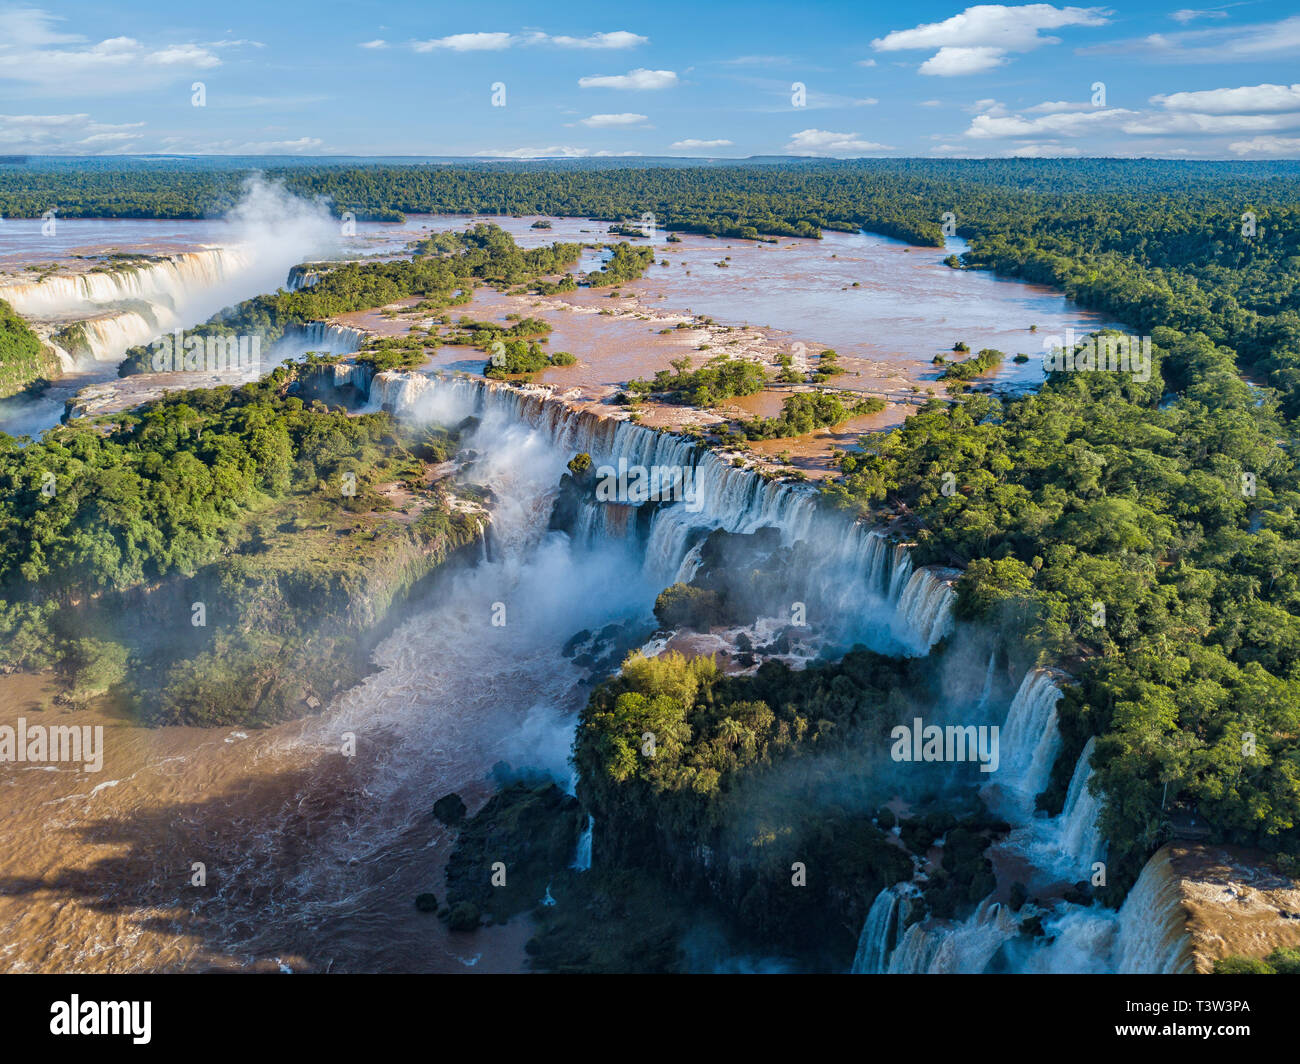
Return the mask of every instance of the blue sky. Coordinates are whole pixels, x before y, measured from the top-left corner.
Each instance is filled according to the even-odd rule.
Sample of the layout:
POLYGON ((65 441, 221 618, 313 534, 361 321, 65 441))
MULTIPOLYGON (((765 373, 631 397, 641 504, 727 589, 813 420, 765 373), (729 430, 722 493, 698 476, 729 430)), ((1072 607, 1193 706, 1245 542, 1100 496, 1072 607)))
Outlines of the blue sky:
POLYGON ((1140 156, 1243 159, 1300 157, 1300 15, 1293 4, 1263 0, 1182 9, 1176 3, 1099 6, 836 3, 630 2, 597 14, 597 5, 387 3, 380 5, 245 2, 195 6, 138 0, 114 11, 101 2, 6 6, 0 1, 0 154, 200 153, 501 156, 519 158, 610 155, 691 156, 1140 156), (203 83, 204 106, 194 106, 194 83, 203 83))

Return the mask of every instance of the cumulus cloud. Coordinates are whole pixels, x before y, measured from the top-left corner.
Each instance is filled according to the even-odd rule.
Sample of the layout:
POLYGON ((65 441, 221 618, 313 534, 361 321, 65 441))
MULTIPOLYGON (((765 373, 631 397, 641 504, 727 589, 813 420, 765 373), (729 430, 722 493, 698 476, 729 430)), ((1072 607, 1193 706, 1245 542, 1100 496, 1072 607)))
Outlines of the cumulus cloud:
POLYGON ((958 76, 977 73, 1004 65, 1009 61, 1003 50, 991 46, 971 47, 944 46, 934 55, 920 65, 919 73, 932 76, 958 76))
POLYGON ((97 122, 88 113, 43 115, 0 115, 0 147, 10 153, 33 154, 92 154, 128 151, 141 135, 138 131, 145 123, 109 124, 97 122))
POLYGON ((1241 114, 1300 110, 1300 84, 1289 85, 1263 84, 1243 87, 1181 92, 1150 97, 1150 102, 1171 111, 1213 114, 1241 114))
POLYGON ((1054 135, 1077 136, 1099 127, 1112 126, 1122 119, 1136 113, 1128 110, 1115 108, 1051 113, 1032 118, 1016 115, 986 113, 975 116, 964 136, 979 139, 1039 136, 1045 134, 1054 135))
POLYGON ((578 83, 581 88, 609 88, 623 90, 656 90, 671 87, 678 83, 677 74, 673 71, 638 68, 624 75, 590 76, 581 77, 578 83))
POLYGON ((670 148, 676 150, 690 150, 720 148, 732 146, 733 142, 727 139, 702 139, 688 138, 671 144, 670 148))
POLYGON ((1077 157, 1082 153, 1077 147, 1065 147, 1048 143, 1027 143, 1012 149, 1007 153, 1010 158, 1044 158, 1077 157))
POLYGON ((379 38, 374 40, 360 43, 358 47, 375 50, 380 49, 384 49, 388 47, 387 41, 379 38))
POLYGON ((539 35, 545 39, 536 43, 550 43, 560 47, 590 49, 622 49, 635 47, 648 43, 648 38, 628 31, 596 32, 587 37, 558 36, 548 37, 544 34, 539 35))
POLYGON ((1060 43, 1060 38, 1042 35, 1041 31, 1071 26, 1100 26, 1108 22, 1104 8, 1057 7, 1040 3, 1016 6, 995 4, 973 6, 941 22, 923 24, 907 30, 894 31, 871 42, 876 51, 935 50, 935 54, 920 65, 919 73, 934 76, 959 76, 977 73, 1005 65, 1011 54, 1031 51, 1042 45, 1060 43))
POLYGON ((459 52, 496 51, 508 49, 517 40, 512 34, 504 32, 473 32, 456 34, 412 43, 415 51, 425 53, 437 50, 447 50, 459 52))
POLYGON ((1125 124, 1122 128, 1125 133, 1137 135, 1200 134, 1223 134, 1278 131, 1300 128, 1300 113, 1273 115, 1231 115, 1184 113, 1146 115, 1125 124))
POLYGON ((1258 136, 1247 140, 1231 142, 1228 149, 1238 156, 1253 155, 1267 157, 1300 157, 1300 137, 1258 136))
POLYGON ((890 146, 861 139, 857 132, 843 133, 814 129, 807 129, 794 134, 784 150, 792 154, 828 156, 852 156, 893 150, 890 146))
MULTIPOLYGON (((116 37, 94 42, 79 34, 63 32, 60 19, 32 7, 0 10, 0 80, 19 81, 46 95, 58 95, 123 93, 159 87, 222 64, 215 50, 218 44, 178 43, 152 47, 132 37, 116 37)), ((234 46, 247 42, 218 42, 234 46)))
POLYGON ((1024 109, 1026 113, 1055 113, 1085 110, 1092 105, 1087 102, 1053 101, 1047 101, 1024 109))
POLYGON ((619 113, 615 114, 594 114, 581 120, 581 124, 594 128, 602 128, 637 125, 647 121, 647 115, 632 113, 619 113))

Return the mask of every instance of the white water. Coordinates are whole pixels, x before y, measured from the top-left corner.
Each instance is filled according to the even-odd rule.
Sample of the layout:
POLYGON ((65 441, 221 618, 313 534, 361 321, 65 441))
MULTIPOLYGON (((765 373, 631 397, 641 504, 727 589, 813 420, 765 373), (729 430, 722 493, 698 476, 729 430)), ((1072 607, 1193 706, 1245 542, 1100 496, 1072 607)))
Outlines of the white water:
POLYGON ((996 783, 1000 793, 1010 792, 1011 802, 1022 819, 1032 812, 1034 799, 1047 785, 1062 743, 1057 721, 1057 704, 1062 696, 1053 675, 1046 670, 1032 669, 1026 675, 1011 704, 1000 734, 1001 761, 996 783))
MULTIPOLYGON (((543 434, 558 456, 588 452, 596 465, 690 469, 694 496, 658 507, 651 519, 644 546, 643 576, 662 587, 680 578, 699 560, 692 552, 709 530, 750 533, 767 526, 778 529, 784 544, 806 543, 815 550, 816 564, 804 566, 800 575, 809 624, 820 624, 843 640, 859 640, 877 649, 923 654, 953 629, 951 570, 913 569, 907 548, 837 512, 822 507, 817 492, 803 484, 772 482, 730 465, 726 458, 675 435, 574 409, 542 389, 517 388, 468 377, 447 378, 388 371, 370 378, 364 369, 340 365, 320 369, 332 384, 352 383, 364 392, 368 384, 370 408, 385 408, 400 416, 454 425, 469 415, 497 423, 526 425, 543 434)), ((584 516, 581 537, 592 543, 628 535, 631 508, 615 505, 592 506, 584 516)))
POLYGON ((82 387, 112 379, 112 368, 133 347, 147 344, 162 334, 206 321, 222 309, 285 284, 290 268, 308 258, 325 258, 340 249, 340 232, 323 205, 302 200, 267 182, 255 179, 246 183, 240 202, 208 233, 218 241, 202 250, 165 255, 145 264, 74 274, 55 274, 40 281, 0 284, 0 295, 19 314, 37 323, 36 330, 44 339, 73 323, 82 322, 85 342, 64 350, 53 344, 65 374, 41 397, 0 402, 0 430, 15 434, 33 434, 58 423, 67 401, 82 387))
MULTIPOLYGON (((288 326, 284 335, 273 348, 271 362, 276 363, 289 358, 300 358, 308 352, 314 352, 332 355, 347 355, 358 351, 366 335, 359 330, 318 321, 306 324, 288 326)), ((368 368, 350 363, 341 363, 336 366, 337 372, 336 387, 351 382, 363 391, 368 390, 371 374, 368 368)))
POLYGON ((1193 945, 1186 931, 1187 911, 1183 901, 1180 877, 1174 871, 1167 851, 1159 851, 1148 862, 1118 912, 1096 905, 1088 907, 1061 904, 1052 918, 1043 921, 1050 941, 1036 945, 1024 958, 1019 970, 1034 973, 1096 972, 1183 974, 1194 971, 1193 945))
POLYGON ((110 270, 49 276, 35 283, 0 285, 0 298, 8 302, 21 316, 38 319, 80 316, 127 301, 139 301, 174 312, 184 306, 204 289, 217 289, 253 266, 251 248, 227 247, 167 256, 158 261, 110 270))
POLYGON ((1000 947, 1020 932, 1018 920, 1004 905, 986 899, 966 921, 928 929, 924 922, 912 926, 905 931, 888 958, 888 974, 952 973, 977 974, 984 971, 1000 947))
POLYGON ((594 818, 589 815, 586 827, 579 840, 574 861, 572 867, 579 871, 589 871, 592 864, 592 845, 594 830, 594 818))
POLYGON ((1098 825, 1102 802, 1100 794, 1094 793, 1090 785, 1093 777, 1092 758, 1096 739, 1090 738, 1081 754, 1067 792, 1067 798, 1059 822, 1059 847, 1070 867, 1086 870, 1103 855, 1105 844, 1098 825))

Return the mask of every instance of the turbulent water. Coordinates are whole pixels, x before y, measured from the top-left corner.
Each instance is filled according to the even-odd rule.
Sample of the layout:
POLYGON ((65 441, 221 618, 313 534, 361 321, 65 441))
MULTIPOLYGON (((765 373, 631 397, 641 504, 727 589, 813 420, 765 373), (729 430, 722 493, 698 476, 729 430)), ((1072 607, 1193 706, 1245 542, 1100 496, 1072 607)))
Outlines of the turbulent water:
POLYGON ((1053 898, 1053 888, 1090 879, 1107 849, 1098 824, 1104 797, 1091 787, 1095 741, 1090 738, 1078 757, 1061 813, 1053 818, 1034 813, 1035 798, 1046 786, 1062 744, 1056 717, 1061 675, 1044 670, 1029 670, 1012 700, 1002 730, 1002 762, 997 782, 984 788, 984 798, 1013 824, 1013 831, 990 851, 993 861, 1014 867, 1033 894, 1041 890, 1048 900, 1038 909, 1044 934, 1031 939, 1022 934, 1023 916, 990 896, 965 920, 907 920, 911 901, 920 887, 909 882, 886 888, 876 897, 862 929, 852 970, 857 973, 976 973, 990 970, 1044 973, 1090 972, 1171 973, 1192 971, 1193 960, 1180 881, 1165 850, 1151 858, 1119 911, 1053 898))

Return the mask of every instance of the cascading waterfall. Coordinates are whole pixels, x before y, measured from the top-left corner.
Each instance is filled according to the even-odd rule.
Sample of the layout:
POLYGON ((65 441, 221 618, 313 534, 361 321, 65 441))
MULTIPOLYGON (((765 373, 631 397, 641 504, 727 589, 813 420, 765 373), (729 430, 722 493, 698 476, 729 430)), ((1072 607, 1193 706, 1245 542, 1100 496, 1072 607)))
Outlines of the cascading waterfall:
POLYGON ((142 305, 136 308, 109 312, 85 319, 61 334, 66 343, 66 352, 73 362, 88 359, 98 362, 116 363, 128 348, 147 343, 175 324, 176 319, 168 309, 142 305))
MULTIPOLYGON (((297 358, 309 351, 334 355, 348 355, 358 351, 367 335, 363 331, 345 326, 337 326, 323 321, 289 325, 273 349, 274 361, 281 361, 287 358, 297 358)), ((370 368, 350 363, 340 363, 335 367, 349 379, 339 383, 353 383, 364 393, 369 393, 371 374, 370 368)))
POLYGON ((1188 911, 1184 898, 1181 878, 1175 869, 1168 847, 1161 849, 1148 861, 1118 912, 1095 905, 1086 907, 1062 903, 1055 914, 1042 922, 1050 940, 1036 945, 1021 961, 1020 970, 1033 973, 1110 972, 1125 974, 1185 974, 1195 972, 1194 944, 1187 932, 1188 911))
POLYGON ((931 646, 950 633, 954 624, 952 612, 953 593, 949 584, 941 578, 945 574, 943 570, 921 569, 912 572, 898 601, 898 615, 906 631, 913 633, 918 648, 923 654, 931 646))
POLYGON ((589 814, 587 824, 579 840, 572 868, 578 871, 589 871, 592 863, 592 845, 594 830, 594 818, 589 814))
MULTIPOLYGON (((952 570, 913 567, 907 547, 820 504, 818 492, 806 485, 768 481, 685 438, 578 409, 538 387, 518 387, 466 376, 436 376, 394 371, 376 373, 364 386, 342 365, 317 368, 324 385, 351 383, 369 397, 369 408, 454 424, 468 416, 527 425, 544 433, 561 452, 588 452, 597 467, 682 470, 684 482, 680 495, 655 509, 645 538, 645 570, 664 585, 680 578, 692 550, 713 529, 746 534, 768 526, 778 529, 786 546, 802 541, 818 544, 818 565, 804 567, 807 601, 817 603, 831 624, 851 626, 848 635, 864 636, 861 625, 873 623, 878 631, 866 634, 864 641, 892 643, 913 654, 923 654, 952 630, 955 595, 951 587, 952 570)), ((630 528, 631 507, 597 503, 583 516, 578 535, 625 535, 630 528)))
MULTIPOLYGON (((910 652, 923 654, 953 628, 951 571, 914 567, 908 547, 820 506, 816 492, 803 485, 769 482, 680 437, 574 408, 540 387, 517 387, 465 376, 448 377, 392 372, 375 374, 346 363, 316 368, 322 385, 354 388, 370 408, 452 424, 474 415, 488 431, 514 424, 528 426, 560 453, 588 452, 597 466, 675 467, 691 471, 688 498, 656 506, 645 529, 645 574, 662 582, 689 579, 699 564, 701 540, 714 528, 743 533, 774 526, 786 545, 815 540, 820 554, 806 576, 821 608, 854 616, 872 612, 872 605, 892 607, 892 625, 906 632, 910 652)), ((1020 959, 1019 970, 1187 970, 1190 964, 1176 877, 1153 860, 1120 911, 1063 903, 1043 919, 1050 937, 1029 943, 1020 939, 1020 920, 1005 906, 987 897, 967 920, 956 922, 929 919, 906 926, 919 887, 901 883, 878 894, 865 920, 852 970, 860 972, 980 972, 1000 955, 1020 959)), ((1004 765, 1013 790, 1031 799, 1045 787, 1062 743, 1055 715, 1061 693, 1051 672, 1033 669, 1023 680, 1006 716, 1004 765)), ((1017 831, 1049 845, 1071 882, 1082 877, 1105 848, 1096 823, 1101 800, 1090 792, 1092 740, 1079 757, 1061 816, 1048 821, 1039 817, 1017 831)), ((578 536, 632 535, 630 505, 591 505, 580 514, 578 536)), ((574 868, 590 868, 592 825, 590 817, 574 857, 574 868)), ((322 335, 303 334, 315 344, 326 338, 322 335)))
POLYGON ((1058 847, 1070 866, 1085 871, 1102 856, 1105 846, 1098 824, 1102 803, 1101 796, 1092 793, 1089 785, 1093 775, 1091 761, 1096 739, 1090 737, 1079 758, 1067 792, 1067 796, 1059 822, 1058 847))
POLYGON ((851 971, 855 974, 880 974, 887 971, 889 957, 898 942, 911 900, 918 892, 912 884, 899 884, 884 889, 876 897, 864 923, 851 971))
POLYGON ((1054 676, 1046 670, 1032 669, 1025 676, 1010 706, 1001 734, 1001 763, 998 774, 1000 783, 1030 802, 1046 787, 1062 743, 1058 726, 1056 706, 1062 696, 1054 676))
POLYGON ((903 934, 888 958, 887 971, 891 974, 954 973, 977 974, 984 971, 1003 944, 1019 934, 1019 921, 1005 906, 987 898, 966 921, 953 925, 927 928, 926 922, 914 924, 903 934))
POLYGON ((1154 972, 1162 974, 1191 973, 1194 969, 1193 943, 1186 932, 1187 911, 1183 898, 1180 878, 1174 869, 1169 851, 1163 848, 1149 860, 1119 911, 1115 964, 1115 970, 1122 973, 1154 972))
POLYGON ((300 264, 291 268, 286 281, 286 289, 291 292, 315 285, 324 276, 325 271, 313 268, 300 264))
POLYGON ((196 290, 216 287, 250 266, 250 255, 241 247, 224 247, 173 255, 141 265, 75 274, 55 274, 37 282, 0 285, 0 296, 21 316, 40 319, 83 313, 90 306, 106 306, 127 301, 141 301, 175 310, 196 290))

